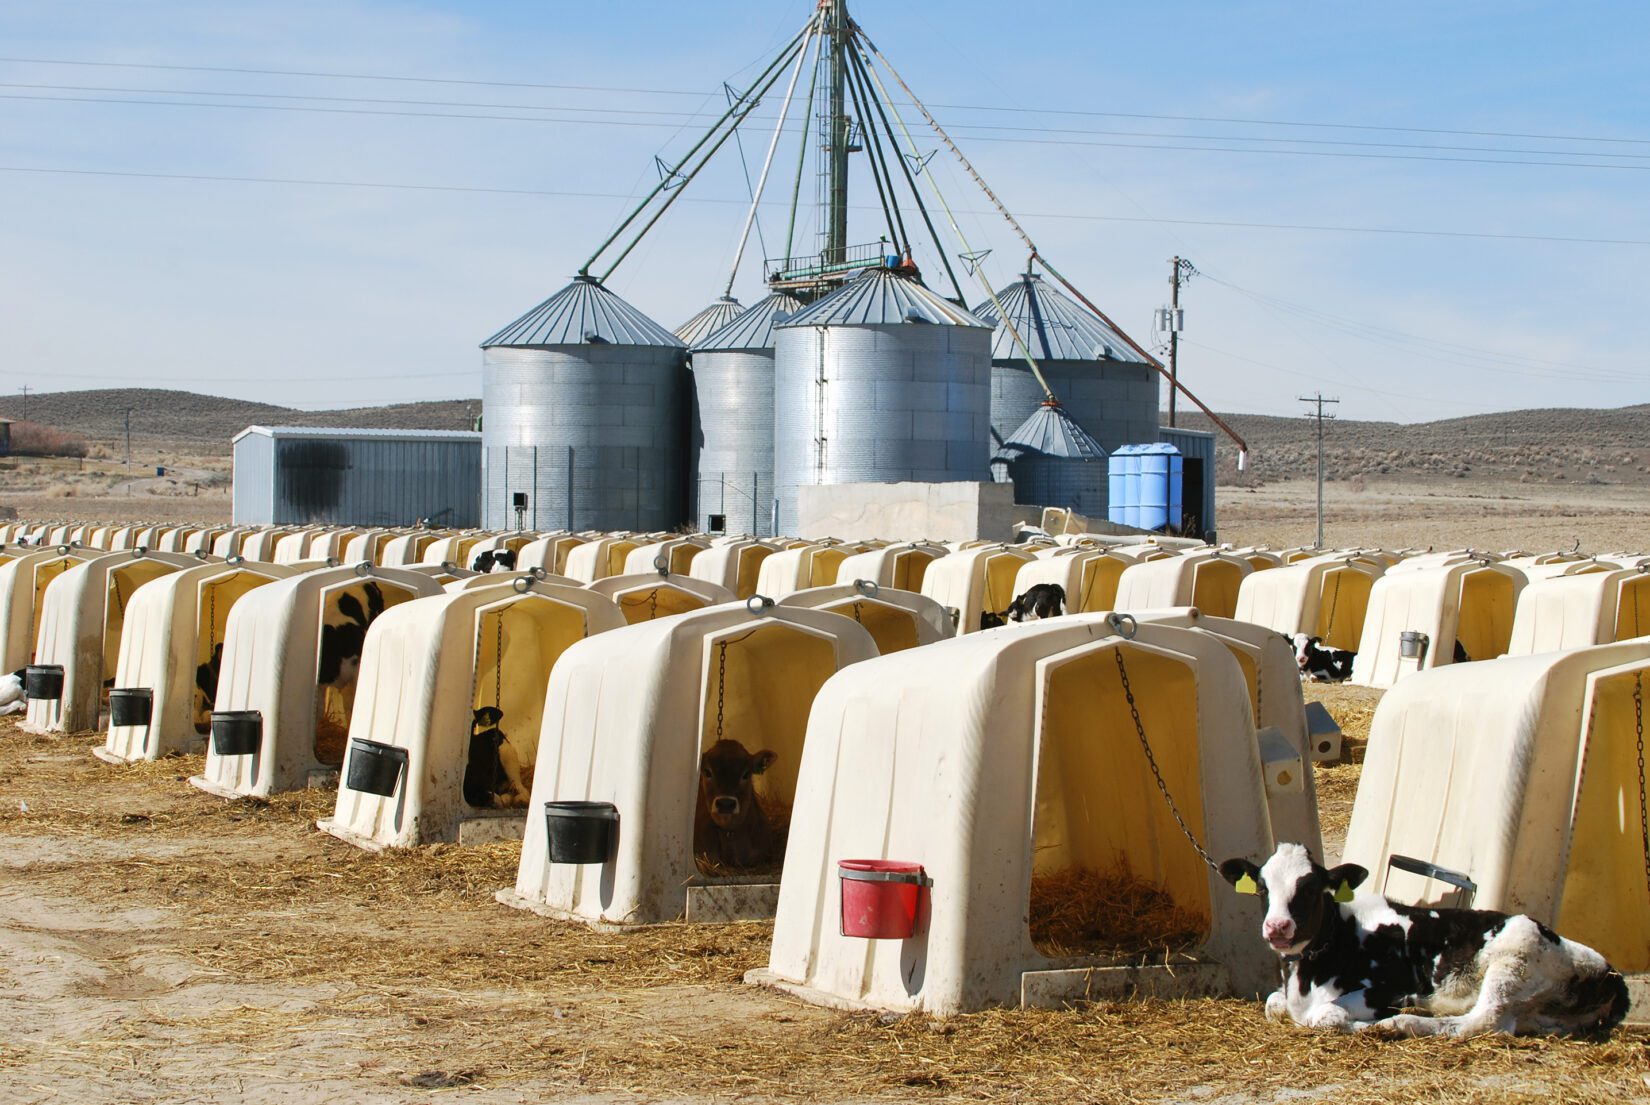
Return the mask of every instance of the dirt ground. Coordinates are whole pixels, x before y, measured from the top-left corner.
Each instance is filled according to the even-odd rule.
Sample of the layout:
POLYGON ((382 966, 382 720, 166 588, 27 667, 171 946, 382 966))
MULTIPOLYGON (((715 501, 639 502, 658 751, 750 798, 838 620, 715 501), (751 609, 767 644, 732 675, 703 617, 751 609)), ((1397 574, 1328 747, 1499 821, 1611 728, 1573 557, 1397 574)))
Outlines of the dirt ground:
MULTIPOLYGON (((31 736, 0 720, 0 1100, 10 1103, 303 1102, 814 1102, 883 1101, 1268 1102, 1332 1096, 1336 1101, 1563 1102, 1650 1101, 1650 1032, 1624 1029, 1605 1043, 1513 1039, 1391 1042, 1310 1034, 1265 1023, 1256 1004, 1233 1000, 1100 1004, 1062 1011, 1002 1010, 941 1020, 837 1014, 743 984, 744 971, 765 963, 770 925, 671 926, 625 935, 603 935, 497 905, 491 892, 512 882, 520 845, 441 846, 371 855, 313 830, 313 819, 331 813, 335 791, 308 791, 267 801, 221 802, 186 785, 197 756, 117 769, 91 757, 97 735, 31 736)), ((1327 833, 1344 836, 1357 765, 1320 770, 1327 833)), ((1341 718, 1354 751, 1367 731, 1370 693, 1343 688, 1312 688, 1341 718)))
MULTIPOLYGON (((1543 552, 1578 547, 1584 554, 1650 550, 1650 477, 1635 485, 1528 484, 1447 479, 1388 481, 1371 478, 1325 484, 1325 547, 1337 548, 1371 546, 1389 548, 1421 547, 1543 552)), ((1265 544, 1278 548, 1314 543, 1316 520, 1316 484, 1310 480, 1294 480, 1248 489, 1223 486, 1216 495, 1220 540, 1238 545, 1265 544)))

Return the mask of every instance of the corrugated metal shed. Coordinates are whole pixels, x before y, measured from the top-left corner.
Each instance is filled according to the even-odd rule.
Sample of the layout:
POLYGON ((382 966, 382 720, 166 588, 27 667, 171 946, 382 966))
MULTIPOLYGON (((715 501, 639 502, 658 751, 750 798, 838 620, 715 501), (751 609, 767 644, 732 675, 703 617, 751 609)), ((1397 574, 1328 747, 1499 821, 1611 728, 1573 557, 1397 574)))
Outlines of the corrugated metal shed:
POLYGON ((1188 520, 1196 519, 1199 536, 1216 534, 1216 441, 1214 432, 1159 426, 1157 438, 1159 442, 1174 446, 1183 457, 1183 509, 1188 520))
POLYGON ((538 347, 591 344, 684 347, 684 342, 591 278, 581 277, 482 343, 482 348, 507 347, 538 347))
POLYGON ((730 296, 724 296, 703 309, 673 331, 676 337, 689 347, 695 347, 699 341, 742 313, 744 309, 737 299, 730 296))
POLYGON ((887 269, 869 269, 836 291, 791 317, 780 327, 823 326, 853 326, 912 323, 988 328, 993 325, 944 299, 915 280, 887 269))
POLYGON ((775 327, 803 309, 802 301, 783 293, 774 293, 753 305, 692 346, 695 351, 772 350, 775 346, 775 327))
POLYGON ((251 426, 234 437, 233 520, 238 524, 400 525, 426 518, 451 526, 477 526, 480 517, 481 435, 475 432, 251 426))
MULTIPOLYGON (((1038 275, 1027 273, 1014 283, 996 292, 1007 318, 1029 346, 1035 360, 1109 360, 1139 364, 1147 364, 1120 335, 1091 312, 1046 283, 1038 275)), ((996 305, 988 299, 975 307, 972 313, 996 327, 993 340, 993 359, 1024 358, 1009 329, 997 315, 996 305)))

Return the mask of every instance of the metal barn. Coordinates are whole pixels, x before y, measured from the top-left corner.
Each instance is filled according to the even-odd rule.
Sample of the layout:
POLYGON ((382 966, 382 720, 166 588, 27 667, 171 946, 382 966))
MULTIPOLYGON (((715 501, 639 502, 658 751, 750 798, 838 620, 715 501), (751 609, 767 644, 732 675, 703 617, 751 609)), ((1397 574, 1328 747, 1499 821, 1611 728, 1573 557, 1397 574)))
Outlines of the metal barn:
POLYGON ((1182 527, 1190 527, 1198 537, 1216 533, 1216 445, 1214 432, 1159 426, 1157 437, 1158 442, 1175 446, 1183 457, 1182 527))
POLYGON ((250 426, 233 439, 233 519, 236 524, 406 525, 424 519, 443 526, 472 528, 480 522, 481 434, 475 432, 250 426))

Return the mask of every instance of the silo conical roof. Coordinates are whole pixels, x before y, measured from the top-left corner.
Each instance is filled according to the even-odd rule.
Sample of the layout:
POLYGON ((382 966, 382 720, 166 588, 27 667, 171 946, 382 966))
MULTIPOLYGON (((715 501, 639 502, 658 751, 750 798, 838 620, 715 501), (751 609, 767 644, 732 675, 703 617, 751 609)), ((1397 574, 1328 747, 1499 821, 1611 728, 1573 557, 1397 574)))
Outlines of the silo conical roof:
POLYGON ((784 293, 773 293, 730 320, 692 346, 694 350, 723 351, 758 349, 773 349, 775 345, 774 328, 780 321, 804 309, 801 301, 784 293))
POLYGON ((690 348, 696 346, 699 341, 745 311, 737 299, 730 296, 723 296, 674 329, 674 335, 690 348))
POLYGON ((683 347, 682 341, 592 278, 579 276, 570 284, 482 343, 482 347, 537 347, 594 344, 683 347))
POLYGON ((919 323, 965 327, 991 328, 992 324, 944 299, 914 279, 886 269, 869 269, 832 293, 804 309, 779 326, 868 325, 919 323))
MULTIPOLYGON (((1084 307, 1043 281, 1039 275, 1027 273, 1014 283, 997 291, 997 298, 1009 320, 1029 347, 1034 360, 1108 360, 1147 364, 1117 332, 1084 307)), ((1017 359, 1023 356, 1008 327, 997 317, 996 307, 988 298, 972 312, 996 327, 992 355, 995 360, 1017 359)))
POLYGON ((1100 444, 1081 427, 1058 403, 1044 402, 1011 434, 1004 440, 997 455, 1033 452, 1052 457, 1084 459, 1102 459, 1108 456, 1100 444))

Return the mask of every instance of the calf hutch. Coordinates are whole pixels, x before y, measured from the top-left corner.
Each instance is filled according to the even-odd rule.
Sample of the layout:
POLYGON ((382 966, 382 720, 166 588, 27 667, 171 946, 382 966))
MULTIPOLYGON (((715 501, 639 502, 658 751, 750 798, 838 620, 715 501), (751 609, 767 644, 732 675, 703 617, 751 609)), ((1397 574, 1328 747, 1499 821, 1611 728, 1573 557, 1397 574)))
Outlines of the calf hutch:
POLYGON ((1406 904, 1460 904, 1528 915, 1599 951, 1621 971, 1634 973, 1635 1019, 1645 1020, 1650 966, 1650 842, 1645 839, 1644 698, 1650 677, 1650 641, 1640 640, 1442 668, 1405 679, 1387 693, 1374 716, 1367 756, 1346 841, 1345 858, 1370 870, 1369 888, 1406 904), (1441 879, 1406 858, 1446 869, 1441 879))
MULTIPOLYGON (((734 593, 721 585, 661 570, 652 572, 606 577, 588 585, 591 591, 609 598, 618 606, 627 623, 635 623, 737 601, 734 593)), ((661 562, 668 562, 668 557, 661 556, 661 562)))
POLYGON ((3 655, 0 671, 13 672, 33 663, 44 593, 52 579, 96 553, 67 545, 48 550, 19 550, 20 554, 0 565, 0 617, 4 635, 0 637, 3 655))
POLYGON ((927 596, 890 587, 880 587, 872 581, 860 579, 852 583, 797 590, 779 601, 779 605, 818 609, 851 617, 870 633, 881 655, 936 642, 954 636, 955 628, 945 608, 927 596))
POLYGON ((1508 652, 1518 595, 1527 582, 1523 573, 1484 554, 1453 553, 1414 557, 1390 568, 1373 584, 1350 682, 1373 687, 1391 687, 1402 677, 1452 663, 1495 658, 1508 652))
POLYGON ((1213 549, 1193 549, 1178 555, 1148 560, 1131 565, 1120 575, 1115 602, 1119 609, 1146 609, 1175 606, 1195 606, 1207 614, 1231 618, 1236 612, 1240 587, 1255 569, 1247 560, 1213 549))
MULTIPOLYGON (((238 524, 408 525, 423 519, 442 525, 468 527, 480 524, 481 466, 481 433, 459 431, 353 429, 251 426, 234 437, 233 520, 238 524)), ((273 556, 248 557, 269 560, 273 556)))
POLYGON ((57 683, 56 694, 30 695, 24 727, 35 732, 72 732, 95 729, 99 723, 104 689, 115 674, 127 605, 140 586, 169 573, 199 564, 199 558, 134 550, 99 555, 66 567, 46 586, 40 604, 35 663, 30 670, 52 673, 57 683))
POLYGON ((573 643, 627 624, 613 601, 586 589, 520 578, 501 580, 390 609, 377 622, 365 650, 334 816, 317 824, 328 833, 368 849, 520 837, 545 710, 560 710, 559 701, 545 697, 552 666, 573 643))
POLYGON ((295 574, 296 568, 238 561, 200 564, 162 576, 136 590, 127 606, 111 697, 110 724, 105 747, 93 751, 101 758, 116 763, 149 760, 197 749, 209 734, 230 611, 243 596, 260 586, 295 574))
POLYGON ((928 566, 935 560, 948 554, 948 550, 942 546, 919 542, 911 542, 882 546, 848 556, 838 565, 837 576, 844 581, 866 580, 882 586, 910 592, 920 592, 928 566))
POLYGON ((305 787, 313 779, 331 777, 341 766, 366 630, 385 610, 415 598, 442 593, 435 576, 397 568, 377 568, 366 564, 318 569, 260 586, 239 599, 229 616, 204 771, 189 781, 200 789, 227 798, 268 795, 305 787))
POLYGON ((811 706, 820 687, 839 670, 877 656, 874 640, 858 623, 841 615, 752 599, 603 633, 568 649, 551 673, 547 699, 557 705, 547 714, 541 735, 517 883, 498 894, 503 903, 602 928, 618 928, 677 920, 714 921, 772 915, 791 804, 799 800, 798 782, 811 706))
POLYGON ((1507 654, 1524 655, 1615 642, 1650 635, 1650 572, 1641 567, 1576 573, 1534 580, 1519 592, 1507 654))
POLYGON ((1272 848, 1265 787, 1243 668, 1226 642, 1210 633, 1112 615, 1077 615, 981 632, 847 668, 821 690, 809 720, 769 965, 746 976, 822 1004, 943 1016, 998 1005, 1058 1006, 1070 1000, 1142 994, 1258 993, 1274 983, 1276 958, 1253 936, 1258 917, 1202 857, 1187 833, 1215 856, 1263 854, 1272 848))
POLYGON ((694 578, 717 584, 728 589, 740 600, 748 599, 757 593, 757 584, 762 563, 777 551, 779 547, 751 538, 719 540, 694 557, 688 569, 688 574, 694 578))
POLYGON ((1020 567, 1015 578, 1014 589, 1017 596, 1039 584, 1060 586, 1065 597, 1065 613, 1102 612, 1112 610, 1116 604, 1118 585, 1123 572, 1134 562, 1109 551, 1088 547, 1068 547, 1045 549, 1020 567))

